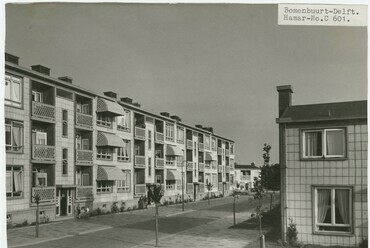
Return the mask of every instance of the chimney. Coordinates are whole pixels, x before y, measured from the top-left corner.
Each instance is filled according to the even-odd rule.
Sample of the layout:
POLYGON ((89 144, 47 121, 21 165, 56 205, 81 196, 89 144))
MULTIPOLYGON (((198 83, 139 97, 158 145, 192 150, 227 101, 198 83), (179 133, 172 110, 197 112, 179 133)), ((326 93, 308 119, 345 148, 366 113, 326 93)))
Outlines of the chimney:
POLYGON ((123 97, 125 98, 120 98, 121 101, 126 103, 131 104, 133 103, 133 99, 132 99, 128 97, 123 97))
POLYGON ((140 108, 141 106, 141 104, 137 102, 131 104, 133 105, 140 108))
POLYGON ((58 79, 65 82, 72 83, 73 79, 73 78, 66 76, 62 76, 64 77, 58 77, 58 79))
POLYGON ((19 57, 13 55, 8 53, 5 53, 5 61, 18 65, 19 59, 19 57))
POLYGON ((108 92, 104 92, 104 95, 115 99, 117 98, 117 93, 110 91, 106 91, 108 92))
POLYGON ((203 126, 199 124, 198 124, 194 126, 201 129, 203 129, 203 126))
POLYGON ((170 118, 170 114, 167 112, 160 112, 160 115, 170 118))
POLYGON ((213 133, 213 127, 203 127, 203 129, 208 131, 212 133, 213 133))
POLYGON ((277 90, 279 95, 279 117, 281 117, 283 113, 286 109, 287 107, 291 106, 292 102, 292 95, 293 91, 291 85, 285 85, 281 86, 277 86, 277 90))
POLYGON ((38 72, 49 76, 50 74, 50 68, 48 68, 42 65, 34 65, 30 67, 32 68, 31 69, 38 72))
POLYGON ((171 118, 179 122, 181 122, 181 118, 178 116, 174 115, 169 118, 171 118))

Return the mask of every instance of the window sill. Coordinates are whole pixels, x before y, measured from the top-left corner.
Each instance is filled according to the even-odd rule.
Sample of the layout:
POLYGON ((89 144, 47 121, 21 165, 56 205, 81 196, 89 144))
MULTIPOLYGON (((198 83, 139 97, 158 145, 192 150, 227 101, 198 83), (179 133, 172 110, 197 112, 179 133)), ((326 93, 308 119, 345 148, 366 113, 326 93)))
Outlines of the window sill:
POLYGON ((129 193, 132 191, 130 189, 126 190, 123 190, 117 189, 117 193, 129 193))
POLYGON ((100 127, 102 127, 112 129, 112 125, 109 126, 100 124, 97 123, 96 125, 100 127))
POLYGON ((108 161, 113 161, 113 159, 108 159, 100 158, 96 158, 97 160, 108 161))
POLYGON ((23 199, 24 198, 23 195, 21 196, 7 196, 6 199, 8 200, 12 200, 23 199))
POLYGON ((320 157, 318 158, 300 158, 301 161, 345 161, 349 159, 346 157, 320 157))
POLYGON ((23 149, 22 151, 18 151, 6 150, 6 153, 17 154, 24 154, 23 149))
POLYGON ((314 235, 329 236, 348 236, 346 237, 354 236, 354 234, 352 233, 336 232, 335 231, 331 232, 326 232, 314 231, 313 233, 314 235))
POLYGON ((108 192, 97 192, 97 194, 110 194, 114 193, 110 191, 108 192))
POLYGON ((132 161, 128 160, 116 160, 119 162, 124 163, 128 163, 132 161))

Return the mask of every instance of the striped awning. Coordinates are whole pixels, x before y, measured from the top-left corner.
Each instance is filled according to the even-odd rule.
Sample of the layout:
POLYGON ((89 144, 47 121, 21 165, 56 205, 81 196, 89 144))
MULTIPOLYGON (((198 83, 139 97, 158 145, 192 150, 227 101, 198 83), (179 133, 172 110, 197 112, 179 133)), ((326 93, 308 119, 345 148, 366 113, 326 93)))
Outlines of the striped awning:
POLYGON ((105 146, 112 147, 125 147, 125 143, 124 143, 122 138, 117 135, 109 133, 99 132, 98 131, 97 140, 97 147, 105 146))
POLYGON ((114 102, 100 98, 98 98, 97 101, 97 113, 106 112, 108 112, 112 114, 113 115, 119 116, 123 116, 125 113, 122 107, 123 106, 121 106, 115 102, 114 102))
POLYGON ((126 175, 118 168, 114 166, 110 167, 111 166, 98 166, 97 173, 97 181, 109 181, 124 180, 126 179, 126 175))
POLYGON ((217 161, 217 155, 216 155, 212 153, 207 152, 205 157, 205 161, 217 161))
POLYGON ((169 145, 167 145, 167 151, 166 155, 169 156, 184 156, 184 154, 183 150, 182 150, 179 148, 175 146, 169 145))
POLYGON ((176 170, 167 170, 167 175, 166 180, 181 180, 181 173, 176 170))

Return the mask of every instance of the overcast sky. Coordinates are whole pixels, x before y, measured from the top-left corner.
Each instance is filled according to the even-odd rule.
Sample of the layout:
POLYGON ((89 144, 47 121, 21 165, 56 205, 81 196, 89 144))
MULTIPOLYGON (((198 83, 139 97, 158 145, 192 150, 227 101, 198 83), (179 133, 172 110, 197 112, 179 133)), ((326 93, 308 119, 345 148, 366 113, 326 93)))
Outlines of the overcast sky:
POLYGON ((187 124, 212 126, 217 134, 233 139, 236 143, 236 162, 244 164, 254 162, 258 165, 263 164, 262 149, 264 143, 272 144, 272 162, 278 162, 278 126, 275 122, 278 110, 277 85, 291 84, 294 91, 292 104, 301 104, 358 100, 367 99, 367 36, 366 27, 282 26, 277 26, 277 5, 201 4, 69 4, 36 4, 6 5, 6 51, 20 57, 20 65, 27 67, 38 63, 51 68, 51 75, 55 77, 68 75, 74 78, 74 84, 99 92, 111 90, 117 92, 120 97, 128 96, 141 103, 144 109, 159 112, 165 111, 180 116, 187 124))

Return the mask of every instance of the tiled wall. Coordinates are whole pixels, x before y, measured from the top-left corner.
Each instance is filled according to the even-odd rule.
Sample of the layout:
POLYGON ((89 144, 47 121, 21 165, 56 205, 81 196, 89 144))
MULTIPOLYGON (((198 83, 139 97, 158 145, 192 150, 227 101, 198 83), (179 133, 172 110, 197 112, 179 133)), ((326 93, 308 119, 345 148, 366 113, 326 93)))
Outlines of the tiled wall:
POLYGON ((367 136, 367 125, 352 125, 347 126, 348 148, 348 159, 335 161, 326 161, 320 160, 306 161, 300 160, 300 128, 288 128, 286 131, 286 180, 287 202, 287 214, 286 218, 292 218, 297 225, 298 233, 298 240, 305 243, 327 245, 358 245, 362 239, 367 237, 367 136), (354 235, 347 236, 323 235, 313 234, 312 204, 313 200, 312 185, 336 185, 353 186, 354 214, 353 218, 354 226, 354 235))

